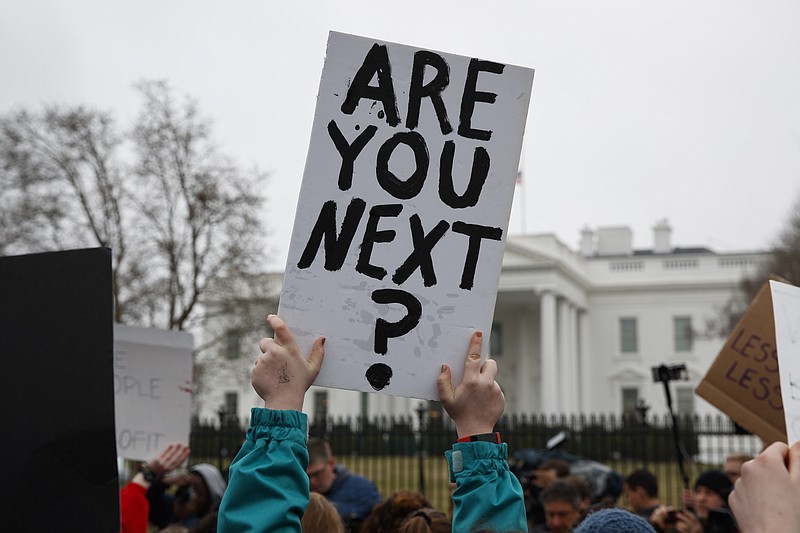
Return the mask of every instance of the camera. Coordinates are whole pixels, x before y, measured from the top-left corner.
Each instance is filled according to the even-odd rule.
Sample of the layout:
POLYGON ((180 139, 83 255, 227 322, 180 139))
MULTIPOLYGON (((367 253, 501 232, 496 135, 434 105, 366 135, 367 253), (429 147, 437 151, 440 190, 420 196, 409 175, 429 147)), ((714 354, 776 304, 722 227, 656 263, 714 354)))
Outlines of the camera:
POLYGON ((175 494, 175 499, 177 502, 185 504, 194 496, 195 492, 195 488, 191 484, 187 484, 179 487, 175 494))
POLYGON ((667 382, 675 380, 688 380, 688 372, 685 364, 681 364, 669 366, 662 364, 652 368, 653 382, 667 382))
POLYGON ((671 526, 676 524, 677 520, 677 515, 679 511, 675 510, 669 510, 664 520, 665 527, 666 526, 671 526))

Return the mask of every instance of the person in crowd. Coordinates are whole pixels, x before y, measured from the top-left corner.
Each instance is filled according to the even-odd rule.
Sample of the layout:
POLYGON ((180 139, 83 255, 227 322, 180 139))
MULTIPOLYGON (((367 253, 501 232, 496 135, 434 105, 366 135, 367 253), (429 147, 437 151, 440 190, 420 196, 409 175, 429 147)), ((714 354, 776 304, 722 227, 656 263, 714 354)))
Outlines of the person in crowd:
POLYGON ((147 498, 147 492, 155 480, 177 468, 186 460, 190 453, 188 446, 178 443, 171 443, 154 458, 147 462, 142 464, 137 472, 131 480, 120 492, 120 513, 121 533, 147 533, 150 510, 150 504, 147 498))
POLYGON ((563 478, 570 475, 570 467, 567 461, 560 459, 549 459, 542 462, 533 472, 533 483, 541 489, 545 489, 557 479, 563 478))
POLYGON ((574 485, 577 489, 580 497, 579 512, 580 516, 578 522, 582 521, 591 510, 592 508, 590 489, 588 482, 582 477, 575 475, 569 475, 559 479, 561 479, 574 485))
POLYGON ((784 443, 776 442, 770 445, 753 460, 742 464, 741 477, 737 481, 729 498, 730 505, 742 533, 777 532, 800 532, 800 455, 800 442, 794 443, 791 448, 784 443))
MULTIPOLYGON (((256 392, 264 401, 264 408, 253 408, 245 442, 231 464, 229 485, 223 498, 219 519, 219 531, 223 533, 246 532, 301 531, 301 518, 309 502, 309 481, 305 472, 309 464, 308 451, 306 446, 307 416, 301 412, 305 393, 319 373, 324 357, 324 337, 316 340, 308 357, 302 354, 288 326, 276 315, 267 318, 276 338, 260 340, 261 353, 251 371, 251 380, 256 392)), ((481 363, 482 334, 476 331, 470 339, 461 384, 453 388, 449 366, 443 365, 437 380, 439 395, 444 408, 455 424, 459 440, 446 454, 451 480, 456 483, 452 530, 457 533, 487 529, 497 532, 524 531, 526 527, 522 489, 507 463, 507 446, 493 430, 505 406, 503 393, 496 381, 497 365, 491 358, 481 363)))
POLYGON ((361 533, 388 533, 396 531, 402 521, 415 511, 426 508, 430 508, 431 504, 425 496, 417 491, 401 490, 392 494, 383 501, 374 506, 369 514, 362 523, 360 529, 361 533))
POLYGON ((336 462, 329 443, 321 438, 309 438, 307 445, 309 456, 309 465, 306 471, 309 479, 310 490, 324 495, 335 507, 339 513, 348 531, 357 532, 361 523, 375 505, 381 501, 381 497, 376 487, 370 480, 355 474, 336 462))
POLYGON ((578 487, 565 478, 553 482, 539 495, 545 510, 545 524, 538 525, 532 531, 536 533, 542 532, 571 533, 581 517, 581 496, 578 487))
POLYGON ((451 533, 452 530, 450 518, 443 512, 427 507, 412 512, 400 525, 397 530, 398 533, 451 533))
POLYGON ((651 515, 650 522, 663 532, 674 529, 682 533, 724 533, 737 531, 728 508, 728 497, 732 489, 733 485, 725 474, 718 470, 710 470, 701 474, 695 482, 693 496, 694 509, 677 510, 668 506, 659 506, 651 515))
POLYGON ((728 477, 732 483, 735 483, 739 476, 740 478, 742 465, 749 460, 753 459, 752 455, 743 453, 739 453, 728 455, 726 458, 723 467, 723 471, 728 477))
POLYGON ((544 489, 557 479, 564 478, 570 474, 570 467, 568 461, 553 458, 542 461, 531 473, 528 479, 529 482, 523 487, 526 499, 526 509, 529 526, 532 529, 541 524, 545 524, 545 516, 543 504, 540 498, 542 489, 544 489))
POLYGON ((655 533, 654 528, 642 517, 622 509, 609 508, 599 510, 589 514, 583 522, 575 529, 575 533, 655 533))
POLYGON ((147 492, 147 498, 150 504, 150 523, 162 528, 176 523, 190 530, 216 531, 216 523, 219 506, 227 483, 218 468, 206 462, 190 466, 185 473, 156 477, 147 492))
POLYGON ((623 484, 623 489, 628 505, 632 511, 648 521, 654 511, 661 505, 658 496, 658 482, 656 476, 652 473, 646 470, 635 470, 626 477, 623 484))
POLYGON ((309 503, 301 520, 301 525, 303 533, 344 533, 344 525, 338 512, 332 503, 319 493, 313 492, 310 495, 309 503))

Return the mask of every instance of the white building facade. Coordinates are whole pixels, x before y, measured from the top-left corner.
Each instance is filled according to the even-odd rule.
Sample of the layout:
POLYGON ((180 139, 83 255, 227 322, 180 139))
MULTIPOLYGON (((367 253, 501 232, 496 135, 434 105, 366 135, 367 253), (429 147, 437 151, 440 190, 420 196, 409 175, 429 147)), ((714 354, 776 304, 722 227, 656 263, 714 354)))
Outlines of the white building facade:
MULTIPOLYGON (((650 413, 666 413, 664 384, 653 380, 652 367, 685 364, 689 380, 669 382, 674 407, 678 413, 706 415, 718 412, 693 392, 726 340, 702 335, 708 320, 719 319, 720 310, 734 294, 742 277, 753 273, 766 257, 764 252, 717 253, 705 248, 673 248, 667 221, 655 225, 651 250, 633 250, 631 231, 625 227, 584 229, 579 250, 573 250, 550 234, 508 237, 490 337, 491 356, 498 361, 498 381, 506 394, 506 413, 529 414, 619 414, 649 405, 650 413)), ((314 387, 306 397, 305 410, 311 415, 411 415, 419 400, 314 387)), ((231 364, 216 372, 213 380, 198 397, 196 411, 203 417, 212 417, 222 409, 246 419, 258 399, 249 386, 249 365, 229 356, 231 364)), ((276 310, 280 276, 271 276, 272 298, 263 301, 262 315, 276 310)), ((244 361, 251 364, 257 354, 256 342, 266 331, 241 337, 235 344, 254 347, 244 361)))

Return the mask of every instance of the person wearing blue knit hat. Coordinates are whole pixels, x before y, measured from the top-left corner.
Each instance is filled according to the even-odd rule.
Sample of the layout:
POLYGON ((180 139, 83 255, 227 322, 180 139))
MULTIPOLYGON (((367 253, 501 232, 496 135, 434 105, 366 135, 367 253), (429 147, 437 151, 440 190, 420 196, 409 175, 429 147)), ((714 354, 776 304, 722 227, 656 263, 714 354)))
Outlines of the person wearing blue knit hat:
POLYGON ((589 514, 583 522, 575 529, 575 533, 655 533, 655 529, 645 520, 641 517, 626 510, 613 508, 611 509, 603 509, 589 514))

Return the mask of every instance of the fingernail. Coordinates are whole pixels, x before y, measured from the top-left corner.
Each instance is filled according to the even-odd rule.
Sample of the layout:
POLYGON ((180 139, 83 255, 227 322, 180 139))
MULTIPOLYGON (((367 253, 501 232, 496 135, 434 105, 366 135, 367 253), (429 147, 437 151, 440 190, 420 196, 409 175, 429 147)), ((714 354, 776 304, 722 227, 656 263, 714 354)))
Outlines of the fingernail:
POLYGON ((482 332, 477 330, 476 335, 479 339, 482 338, 482 332))
POLYGON ((441 372, 445 372, 447 367, 444 363, 441 367, 441 372))
POLYGON ((327 338, 323 337, 322 336, 321 341, 322 346, 324 346, 325 345, 326 339, 327 338))

